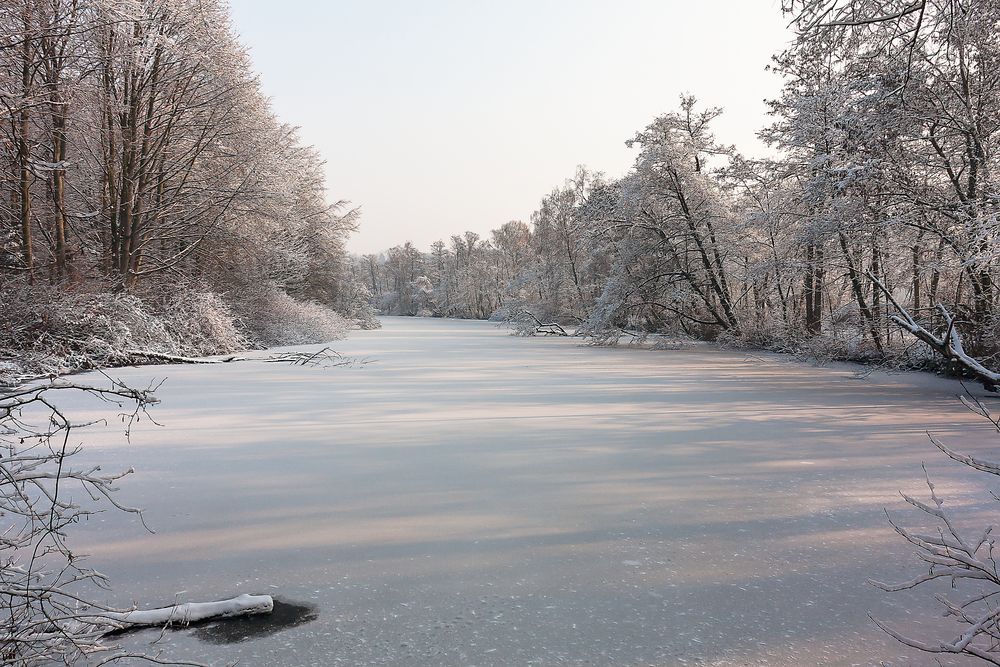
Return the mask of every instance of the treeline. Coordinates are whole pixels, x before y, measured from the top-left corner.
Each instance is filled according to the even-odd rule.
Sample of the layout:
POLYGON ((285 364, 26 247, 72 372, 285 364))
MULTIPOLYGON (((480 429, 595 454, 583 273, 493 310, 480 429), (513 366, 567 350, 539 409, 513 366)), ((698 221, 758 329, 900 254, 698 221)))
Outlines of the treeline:
POLYGON ((57 342, 85 356, 94 336, 115 348, 139 343, 205 352, 249 344, 270 344, 336 335, 346 324, 330 307, 355 318, 366 316, 356 308, 367 300, 350 282, 344 243, 357 218, 344 204, 327 205, 321 158, 273 115, 230 24, 227 2, 216 0, 7 0, 0 9, 0 318, 0 350, 49 349, 57 342))
POLYGON ((772 121, 759 135, 779 152, 775 159, 749 160, 716 139, 710 126, 722 110, 699 107, 693 97, 683 97, 678 110, 656 118, 627 143, 638 151, 634 168, 619 180, 582 170, 543 199, 528 223, 509 222, 484 239, 468 232, 421 253, 409 244, 356 260, 356 269, 384 313, 482 318, 498 315, 579 324, 584 333, 606 340, 627 333, 661 332, 782 349, 807 349, 842 358, 881 358, 901 352, 912 343, 889 318, 897 311, 882 288, 930 328, 947 326, 937 303, 953 313, 970 352, 983 356, 1000 348, 996 307, 1000 238, 997 148, 1000 135, 1000 4, 993 2, 808 2, 786 2, 798 34, 795 43, 771 64, 786 80, 780 98, 770 102, 772 121))

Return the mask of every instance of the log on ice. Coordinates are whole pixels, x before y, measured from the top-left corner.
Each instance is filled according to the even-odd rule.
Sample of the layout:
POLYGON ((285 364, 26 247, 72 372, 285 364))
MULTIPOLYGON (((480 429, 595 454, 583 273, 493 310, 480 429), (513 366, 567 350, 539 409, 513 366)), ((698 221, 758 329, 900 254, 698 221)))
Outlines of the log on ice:
POLYGON ((269 613, 273 610, 273 599, 268 595, 254 595, 244 594, 227 600, 212 602, 199 602, 186 603, 150 610, 137 610, 126 612, 106 612, 101 615, 102 619, 124 628, 177 624, 184 625, 213 618, 218 618, 269 613))
POLYGON ((246 360, 245 358, 237 355, 232 355, 219 358, 197 357, 189 357, 156 352, 143 350, 127 350, 126 353, 135 357, 141 357, 154 360, 180 364, 214 364, 227 363, 246 360))

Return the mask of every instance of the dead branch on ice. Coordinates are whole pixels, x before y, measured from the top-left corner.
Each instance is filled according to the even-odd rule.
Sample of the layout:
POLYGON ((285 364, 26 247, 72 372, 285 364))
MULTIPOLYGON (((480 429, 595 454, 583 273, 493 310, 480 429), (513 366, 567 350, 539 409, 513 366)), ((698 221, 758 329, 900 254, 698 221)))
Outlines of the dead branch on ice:
POLYGON ((327 346, 317 352, 296 352, 292 351, 273 354, 262 360, 266 363, 285 363, 296 366, 331 367, 347 367, 367 364, 367 360, 346 357, 327 346))
POLYGON ((170 363, 187 364, 215 364, 228 363, 238 361, 244 361, 245 357, 234 355, 219 358, 203 357, 189 357, 162 353, 144 350, 127 350, 125 354, 137 357, 162 361, 170 363))
POLYGON ((1000 373, 991 370, 966 353, 954 317, 942 304, 938 304, 937 308, 945 323, 945 331, 943 336, 937 336, 922 325, 897 301, 889 289, 870 272, 869 277, 873 282, 886 296, 898 313, 889 317, 893 322, 926 344, 943 357, 959 364, 990 391, 996 391, 1000 385, 1000 373))
POLYGON ((571 334, 567 332, 563 326, 556 322, 543 322, 529 310, 523 308, 519 308, 509 313, 505 319, 509 323, 513 324, 517 335, 526 336, 540 335, 569 337, 571 334))
MULTIPOLYGON (((290 351, 273 354, 263 359, 264 363, 286 363, 299 366, 336 367, 362 365, 368 362, 347 357, 328 347, 324 347, 320 350, 313 352, 302 352, 290 351)), ((141 350, 127 350, 127 355, 170 363, 185 364, 216 364, 248 361, 246 357, 235 355, 217 358, 207 357, 188 357, 141 350)))

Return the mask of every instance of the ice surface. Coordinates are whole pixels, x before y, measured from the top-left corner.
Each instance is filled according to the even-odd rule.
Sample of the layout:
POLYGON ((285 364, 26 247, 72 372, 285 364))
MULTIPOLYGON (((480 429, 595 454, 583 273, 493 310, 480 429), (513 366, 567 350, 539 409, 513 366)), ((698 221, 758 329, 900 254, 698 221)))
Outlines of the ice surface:
MULTIPOLYGON (((88 564, 112 577, 116 604, 150 606, 260 592, 316 611, 318 618, 272 634, 249 634, 237 643, 204 642, 193 629, 170 632, 154 648, 174 657, 254 665, 460 664, 807 665, 933 664, 880 634, 865 613, 924 634, 942 626, 943 620, 908 609, 925 595, 883 593, 864 583, 867 577, 896 580, 921 568, 881 514, 885 505, 907 516, 897 490, 921 494, 923 460, 943 496, 976 520, 995 509, 984 492, 991 479, 949 461, 927 441, 926 429, 962 451, 985 454, 994 442, 984 424, 955 400, 959 384, 919 374, 856 376, 851 366, 816 367, 775 356, 756 358, 710 348, 664 351, 587 348, 572 340, 514 338, 489 323, 387 318, 381 331, 358 332, 335 345, 339 352, 374 359, 365 367, 322 369, 259 363, 119 369, 115 374, 137 385, 166 375, 152 423, 134 429, 132 446, 89 436, 83 457, 110 468, 134 466, 138 472, 123 483, 122 502, 143 506, 156 535, 147 534, 133 518, 108 511, 80 528, 75 544, 92 555, 88 564)), ((156 631, 122 637, 133 648, 160 638, 156 631)))

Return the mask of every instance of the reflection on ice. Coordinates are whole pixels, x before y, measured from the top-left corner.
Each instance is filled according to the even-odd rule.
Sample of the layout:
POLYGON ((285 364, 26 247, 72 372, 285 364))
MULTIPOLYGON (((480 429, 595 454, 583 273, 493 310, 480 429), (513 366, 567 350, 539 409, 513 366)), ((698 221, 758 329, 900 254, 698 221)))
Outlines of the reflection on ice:
POLYGON ((273 610, 270 614, 239 617, 205 624, 196 628, 192 634, 200 640, 212 644, 232 644, 267 637, 281 631, 300 626, 315 621, 319 616, 317 605, 286 600, 275 597, 273 610))

